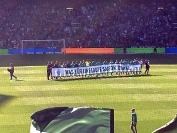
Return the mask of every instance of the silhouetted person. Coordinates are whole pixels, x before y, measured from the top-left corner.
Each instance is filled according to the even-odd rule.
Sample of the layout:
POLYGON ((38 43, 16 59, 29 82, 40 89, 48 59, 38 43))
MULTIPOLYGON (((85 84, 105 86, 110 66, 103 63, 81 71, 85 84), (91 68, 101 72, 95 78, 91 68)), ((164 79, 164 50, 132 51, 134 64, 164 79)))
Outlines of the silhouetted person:
POLYGON ((14 74, 14 67, 12 63, 10 63, 10 68, 7 69, 7 70, 10 74, 10 79, 11 81, 13 76, 16 80, 17 78, 14 74))
POLYGON ((126 48, 125 46, 123 49, 123 53, 126 54, 127 53, 126 48))
POLYGON ((157 48, 155 47, 154 46, 153 53, 157 53, 157 48))
POLYGON ((51 62, 49 61, 47 65, 47 78, 49 81, 49 78, 51 74, 51 62))
POLYGON ((150 66, 149 61, 150 60, 146 60, 145 63, 146 71, 145 69, 145 74, 148 75, 149 73, 150 66))

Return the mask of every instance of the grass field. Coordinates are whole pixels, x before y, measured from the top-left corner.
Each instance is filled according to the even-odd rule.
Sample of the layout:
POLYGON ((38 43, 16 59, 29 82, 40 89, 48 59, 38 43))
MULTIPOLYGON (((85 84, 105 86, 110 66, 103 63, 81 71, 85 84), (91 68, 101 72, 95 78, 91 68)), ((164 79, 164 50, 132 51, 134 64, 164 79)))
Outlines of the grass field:
POLYGON ((17 82, 14 80, 10 81, 8 72, 6 71, 7 67, 0 67, 0 74, 0 129, 1 133, 29 133, 30 123, 30 115, 36 111, 49 107, 58 106, 91 106, 109 108, 113 108, 115 111, 115 133, 130 133, 131 111, 130 111, 132 107, 136 108, 138 117, 138 124, 137 128, 139 133, 150 133, 171 120, 177 112, 177 65, 151 65, 150 72, 151 76, 128 77, 124 77, 96 79, 66 81, 56 81, 46 80, 46 70, 45 66, 39 66, 15 67, 15 74, 18 78, 17 82))

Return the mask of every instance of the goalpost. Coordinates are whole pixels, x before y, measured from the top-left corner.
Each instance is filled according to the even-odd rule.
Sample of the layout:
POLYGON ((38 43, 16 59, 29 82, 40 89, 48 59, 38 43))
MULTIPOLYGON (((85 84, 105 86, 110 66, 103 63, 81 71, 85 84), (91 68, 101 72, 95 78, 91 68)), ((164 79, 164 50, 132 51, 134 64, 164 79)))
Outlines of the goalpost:
POLYGON ((21 52, 22 56, 24 54, 29 54, 30 52, 32 53, 34 52, 35 54, 35 51, 32 50, 39 50, 39 54, 40 52, 43 53, 52 53, 51 51, 55 51, 54 53, 58 53, 65 54, 65 50, 66 46, 65 43, 65 39, 61 39, 57 40, 21 40, 21 52), (58 50, 61 49, 61 51, 58 50))

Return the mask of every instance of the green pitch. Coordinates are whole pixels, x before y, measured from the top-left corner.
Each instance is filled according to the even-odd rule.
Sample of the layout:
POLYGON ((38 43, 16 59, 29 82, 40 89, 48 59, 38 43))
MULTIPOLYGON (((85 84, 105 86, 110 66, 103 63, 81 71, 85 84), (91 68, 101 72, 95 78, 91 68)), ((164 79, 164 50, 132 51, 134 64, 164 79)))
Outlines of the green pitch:
POLYGON ((139 133, 149 133, 167 123, 174 117, 177 112, 177 65, 152 65, 150 71, 151 76, 127 77, 96 79, 66 81, 56 81, 46 80, 46 66, 24 67, 15 67, 15 74, 18 78, 18 80, 9 81, 9 74, 4 66, 0 68, 0 129, 1 133, 29 133, 31 119, 30 121, 30 115, 36 111, 49 107, 58 106, 89 106, 109 108, 113 108, 115 111, 115 133, 130 133, 131 111, 130 111, 132 107, 136 108, 138 117, 138 123, 137 128, 139 133))

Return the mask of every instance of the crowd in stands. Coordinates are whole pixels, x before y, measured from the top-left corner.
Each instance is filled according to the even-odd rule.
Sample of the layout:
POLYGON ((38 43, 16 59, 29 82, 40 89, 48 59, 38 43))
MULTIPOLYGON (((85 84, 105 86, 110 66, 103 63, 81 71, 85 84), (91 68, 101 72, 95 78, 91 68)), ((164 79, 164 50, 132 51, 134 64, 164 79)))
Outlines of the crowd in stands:
MULTIPOLYGON (((93 47, 177 47, 177 2, 174 0, 135 0, 131 1, 125 0, 14 0, 0 0, 0 48, 17 48, 21 47, 21 40, 52 40, 65 39, 66 47, 88 48, 93 47)), ((29 47, 56 47, 63 47, 62 43, 59 45, 55 43, 28 42, 24 46, 24 48, 29 47)))

